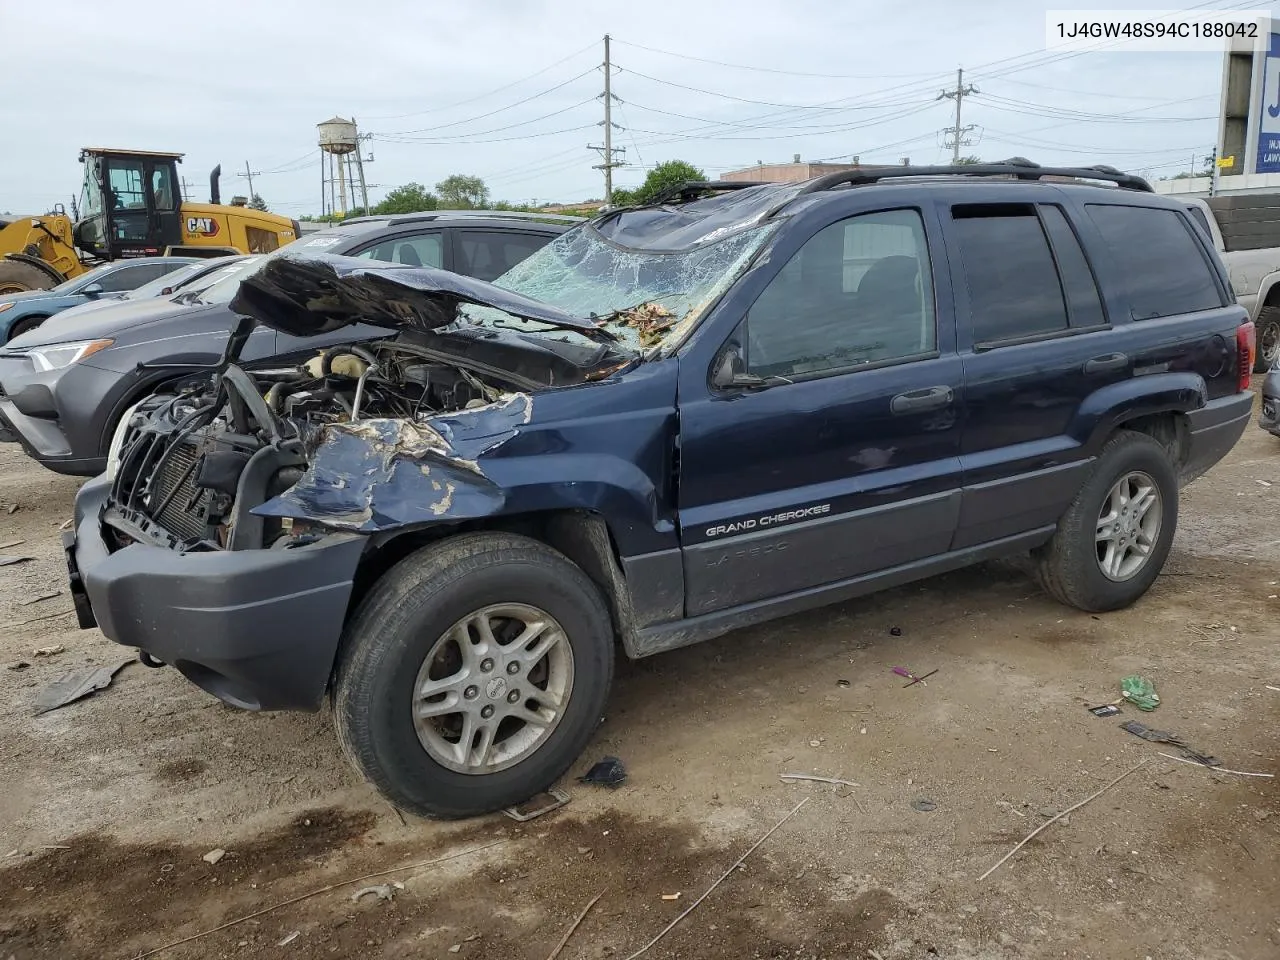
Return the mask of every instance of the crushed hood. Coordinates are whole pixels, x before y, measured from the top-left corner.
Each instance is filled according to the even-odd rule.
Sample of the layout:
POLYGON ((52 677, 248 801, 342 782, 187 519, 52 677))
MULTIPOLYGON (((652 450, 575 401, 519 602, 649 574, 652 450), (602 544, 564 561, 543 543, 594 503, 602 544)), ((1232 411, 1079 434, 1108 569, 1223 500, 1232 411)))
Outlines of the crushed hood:
POLYGON ((268 259, 256 273, 244 279, 231 303, 232 309, 265 325, 295 336, 312 336, 362 322, 391 329, 433 330, 454 322, 461 303, 491 307, 520 318, 568 329, 602 340, 616 339, 593 320, 575 317, 555 307, 483 281, 439 269, 384 263, 349 257, 324 255, 312 257, 277 256, 268 259))

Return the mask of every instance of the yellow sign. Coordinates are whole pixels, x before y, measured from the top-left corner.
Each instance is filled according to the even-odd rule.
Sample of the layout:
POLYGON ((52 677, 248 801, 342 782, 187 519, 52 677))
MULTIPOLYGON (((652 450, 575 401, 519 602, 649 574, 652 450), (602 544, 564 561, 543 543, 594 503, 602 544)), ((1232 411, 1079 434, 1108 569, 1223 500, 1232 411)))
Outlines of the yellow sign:
POLYGON ((1235 156, 1229 156, 1216 159, 1216 166, 1219 168, 1229 168, 1235 165, 1235 156))

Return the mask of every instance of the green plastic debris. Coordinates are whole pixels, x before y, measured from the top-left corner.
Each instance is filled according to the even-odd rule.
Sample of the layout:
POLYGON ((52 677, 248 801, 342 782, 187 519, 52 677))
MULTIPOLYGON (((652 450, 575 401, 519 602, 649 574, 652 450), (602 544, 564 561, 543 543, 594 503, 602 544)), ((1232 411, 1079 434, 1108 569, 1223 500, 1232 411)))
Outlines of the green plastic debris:
POLYGON ((1152 682, 1144 677, 1136 675, 1123 678, 1121 682, 1123 698, 1132 703, 1142 711, 1152 711, 1159 706, 1160 700, 1152 682))

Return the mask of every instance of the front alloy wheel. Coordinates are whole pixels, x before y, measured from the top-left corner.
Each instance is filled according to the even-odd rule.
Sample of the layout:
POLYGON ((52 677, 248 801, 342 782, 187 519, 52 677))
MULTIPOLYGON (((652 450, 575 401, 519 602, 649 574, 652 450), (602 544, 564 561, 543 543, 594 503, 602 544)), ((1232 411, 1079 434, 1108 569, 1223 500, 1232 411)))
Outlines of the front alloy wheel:
POLYGON ((488 605, 460 619, 436 641, 420 669, 415 686, 413 716, 418 739, 429 755, 446 768, 467 774, 488 774, 511 767, 535 752, 560 723, 563 707, 573 687, 575 658, 561 626, 544 610, 525 604, 488 605))

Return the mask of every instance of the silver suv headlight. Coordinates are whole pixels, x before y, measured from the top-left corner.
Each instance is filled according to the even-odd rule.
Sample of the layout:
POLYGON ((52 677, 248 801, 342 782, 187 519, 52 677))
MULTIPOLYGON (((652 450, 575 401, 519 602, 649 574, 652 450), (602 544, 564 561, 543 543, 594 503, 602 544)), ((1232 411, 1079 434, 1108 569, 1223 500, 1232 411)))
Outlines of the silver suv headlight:
POLYGON ((25 352, 38 372, 47 372, 67 367, 111 346, 114 341, 110 339, 93 340, 52 344, 28 348, 25 352))
POLYGON ((133 414, 148 398, 144 398, 127 409, 117 424, 108 449, 106 469, 106 476, 113 481, 119 469, 121 451, 133 414))

